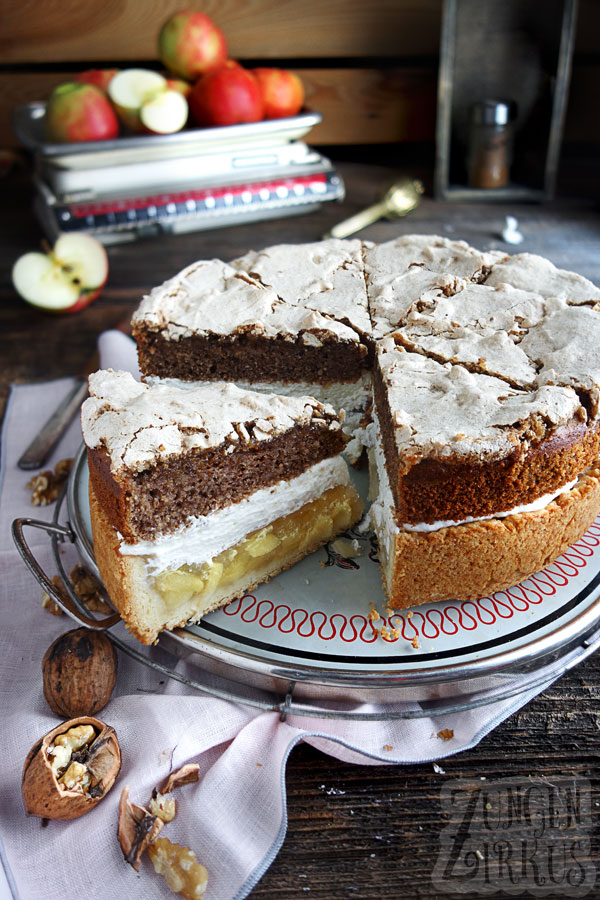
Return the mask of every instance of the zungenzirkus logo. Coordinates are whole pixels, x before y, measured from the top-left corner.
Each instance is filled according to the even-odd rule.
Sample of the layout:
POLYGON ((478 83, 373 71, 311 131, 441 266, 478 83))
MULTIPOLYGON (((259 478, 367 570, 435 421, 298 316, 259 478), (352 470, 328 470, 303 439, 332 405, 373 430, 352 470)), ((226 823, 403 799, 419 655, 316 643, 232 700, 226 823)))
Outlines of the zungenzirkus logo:
POLYGON ((590 782, 582 778, 562 778, 550 779, 534 778, 469 781, 461 779, 444 782, 440 799, 445 826, 440 835, 440 852, 432 874, 433 883, 444 895, 473 893, 492 894, 503 892, 517 896, 578 898, 590 895, 597 882, 596 868, 590 857, 590 840, 592 832, 590 782))

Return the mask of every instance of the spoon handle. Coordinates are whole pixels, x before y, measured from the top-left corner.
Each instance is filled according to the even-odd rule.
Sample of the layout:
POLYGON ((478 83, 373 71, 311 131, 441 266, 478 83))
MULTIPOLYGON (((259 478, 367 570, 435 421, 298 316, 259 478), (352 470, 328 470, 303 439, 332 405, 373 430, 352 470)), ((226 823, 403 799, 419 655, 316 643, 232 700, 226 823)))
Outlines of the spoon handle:
POLYGON ((344 238, 360 230, 377 221, 389 212, 389 207, 387 203, 382 200, 368 207, 334 226, 326 237, 335 238, 344 238))

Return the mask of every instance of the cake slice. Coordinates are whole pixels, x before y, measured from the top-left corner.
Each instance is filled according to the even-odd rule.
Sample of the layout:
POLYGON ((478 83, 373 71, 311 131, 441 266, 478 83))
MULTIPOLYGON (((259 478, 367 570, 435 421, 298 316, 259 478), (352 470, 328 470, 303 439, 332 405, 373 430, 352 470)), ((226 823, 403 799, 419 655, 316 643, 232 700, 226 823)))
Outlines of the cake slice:
POLYGON ((127 373, 108 370, 90 375, 90 396, 82 408, 83 435, 89 452, 90 502, 95 557, 106 589, 128 628, 143 643, 153 643, 160 631, 198 620, 207 612, 277 574, 354 524, 362 514, 362 504, 350 481, 346 464, 339 454, 347 441, 335 411, 310 397, 292 398, 242 390, 230 384, 139 384, 127 373))
POLYGON ((468 371, 465 367, 406 350, 391 336, 379 342, 374 379, 376 413, 371 438, 371 473, 378 495, 371 509, 371 519, 377 535, 384 585, 390 606, 401 608, 420 603, 453 599, 475 599, 517 583, 543 568, 583 534, 593 522, 600 507, 600 472, 596 466, 600 453, 600 434, 596 417, 589 418, 583 399, 573 387, 546 383, 527 390, 510 385, 509 372, 502 378, 468 371))
POLYGON ((365 284, 360 240, 331 240, 310 244, 274 246, 260 252, 251 252, 229 264, 218 260, 200 261, 188 267, 145 297, 132 318, 132 328, 138 347, 140 369, 145 380, 158 377, 187 381, 228 381, 244 388, 300 396, 308 394, 345 411, 345 430, 350 434, 363 423, 370 404, 371 328, 365 284))

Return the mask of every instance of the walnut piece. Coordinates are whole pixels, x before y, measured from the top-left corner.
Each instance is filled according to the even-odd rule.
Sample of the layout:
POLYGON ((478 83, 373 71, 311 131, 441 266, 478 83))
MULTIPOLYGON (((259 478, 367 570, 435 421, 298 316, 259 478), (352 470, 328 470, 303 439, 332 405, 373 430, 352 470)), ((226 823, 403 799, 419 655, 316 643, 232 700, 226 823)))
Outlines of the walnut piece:
POLYGON ((156 838, 160 832, 164 823, 161 818, 154 815, 148 810, 141 806, 129 801, 129 786, 125 786, 122 791, 119 805, 118 838, 125 859, 135 870, 139 872, 141 855, 156 838))
POLYGON ((182 895, 185 900, 200 900, 204 895, 207 883, 207 871, 205 867, 197 862, 195 855, 190 849, 171 842, 168 838, 157 838, 148 848, 148 854, 157 873, 162 875, 171 890, 182 895))
MULTIPOLYGON (((62 609, 57 604, 45 591, 42 597, 42 608, 46 609, 53 615, 59 616, 64 614, 62 609)), ((58 593, 63 594, 66 596, 63 583, 59 575, 55 575, 50 580, 55 587, 58 593)))
POLYGON ((98 579, 81 564, 77 564, 70 572, 70 577, 74 591, 80 601, 91 611, 99 612, 109 615, 113 610, 102 597, 102 586, 98 579))
POLYGON ((72 465, 73 459, 64 459, 57 463, 54 470, 45 470, 30 479, 26 486, 32 491, 31 502, 33 506, 45 506, 55 501, 59 495, 68 476, 72 465))
POLYGON ((149 811, 154 815, 158 817, 164 822, 170 822, 175 817, 176 811, 175 798, 169 794, 163 794, 155 790, 149 804, 149 811))

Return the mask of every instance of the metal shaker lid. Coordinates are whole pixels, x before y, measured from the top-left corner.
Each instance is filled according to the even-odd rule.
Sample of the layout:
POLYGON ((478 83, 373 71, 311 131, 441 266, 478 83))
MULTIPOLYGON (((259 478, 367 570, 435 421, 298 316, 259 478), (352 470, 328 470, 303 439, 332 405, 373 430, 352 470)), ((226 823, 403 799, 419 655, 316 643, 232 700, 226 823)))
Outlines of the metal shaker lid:
POLYGON ((514 101, 508 100, 487 99, 473 104, 470 111, 471 123, 476 124, 505 125, 515 120, 517 112, 517 105, 514 101))

